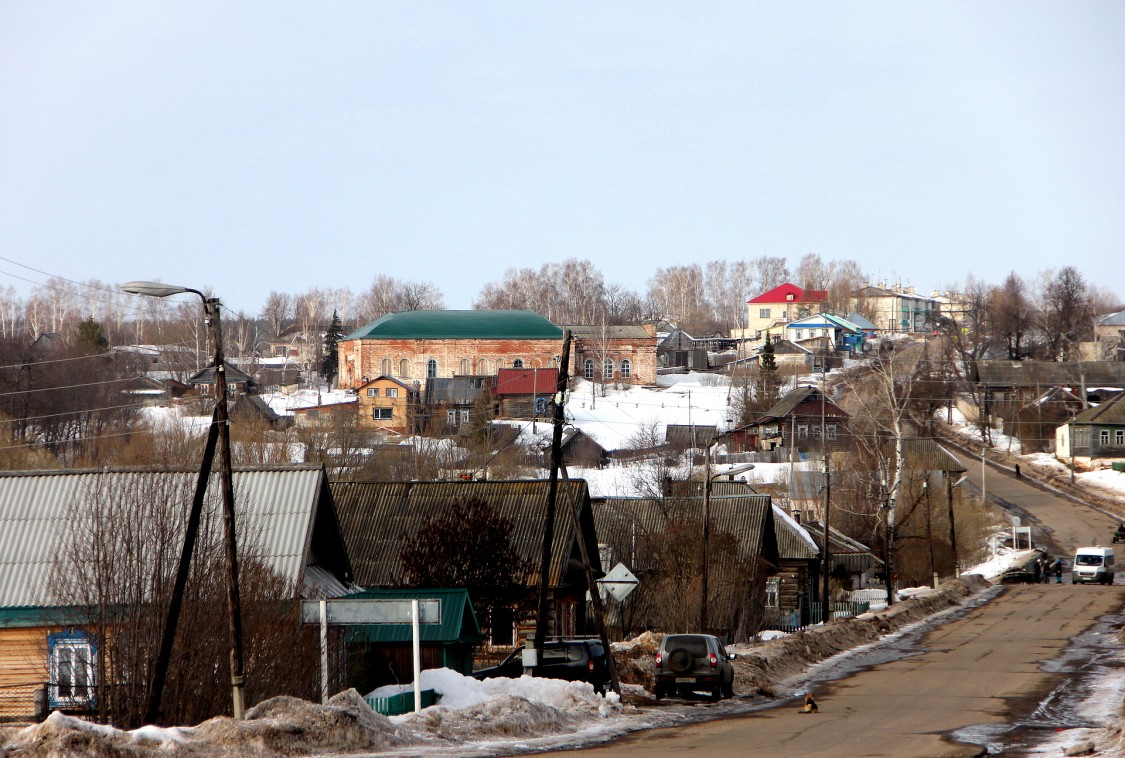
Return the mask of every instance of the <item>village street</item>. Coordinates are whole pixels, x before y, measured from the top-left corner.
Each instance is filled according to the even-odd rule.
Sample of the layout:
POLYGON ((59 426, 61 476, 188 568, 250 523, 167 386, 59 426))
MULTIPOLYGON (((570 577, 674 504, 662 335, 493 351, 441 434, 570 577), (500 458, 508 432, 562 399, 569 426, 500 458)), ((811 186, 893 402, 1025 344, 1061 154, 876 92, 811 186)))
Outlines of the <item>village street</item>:
MULTIPOLYGON (((1006 586, 996 598, 927 633, 914 647, 919 654, 879 665, 835 681, 812 681, 808 686, 821 705, 818 715, 799 714, 796 700, 748 715, 643 732, 585 752, 591 754, 662 755, 679 754, 781 756, 972 756, 985 754, 984 746, 957 741, 952 735, 988 734, 988 742, 1004 744, 1004 754, 1017 754, 1028 747, 1017 742, 1027 736, 1006 728, 1031 714, 1066 677, 1081 675, 1081 660, 1068 660, 1068 664, 1044 667, 1046 662, 1058 659, 1074 638, 1096 625, 1101 618, 1120 611, 1125 600, 1125 576, 1113 587, 1074 585, 1063 583, 1006 586)), ((1117 519, 1034 487, 992 467, 987 474, 988 496, 1016 507, 1024 524, 1033 523, 1035 538, 1054 554, 1068 556, 1075 546, 1108 542, 1117 519)), ((973 484, 980 485, 981 462, 963 458, 973 484)))

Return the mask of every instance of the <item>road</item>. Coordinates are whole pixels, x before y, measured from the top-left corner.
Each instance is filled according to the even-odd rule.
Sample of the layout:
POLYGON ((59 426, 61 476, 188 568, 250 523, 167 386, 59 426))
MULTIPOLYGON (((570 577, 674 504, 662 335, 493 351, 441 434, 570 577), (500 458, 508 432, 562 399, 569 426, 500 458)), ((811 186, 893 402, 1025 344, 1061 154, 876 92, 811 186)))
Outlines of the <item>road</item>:
MULTIPOLYGON (((1007 586, 998 597, 929 632, 918 644, 922 654, 873 667, 839 680, 810 686, 822 708, 817 715, 799 714, 795 701, 751 714, 678 727, 639 732, 607 745, 583 751, 584 755, 662 756, 679 754, 778 756, 984 756, 983 747, 955 741, 951 733, 969 726, 1012 723, 1033 711, 1067 674, 1044 672, 1042 664, 1059 656, 1073 638, 1125 605, 1125 574, 1114 587, 1055 584, 1007 586)), ((988 495, 1016 508, 1024 521, 1036 525, 1033 534, 1056 554, 1069 555, 1075 546, 1107 541, 1118 519, 1043 491, 991 468, 987 473, 988 495)), ((969 466, 971 481, 980 482, 980 460, 969 466)))

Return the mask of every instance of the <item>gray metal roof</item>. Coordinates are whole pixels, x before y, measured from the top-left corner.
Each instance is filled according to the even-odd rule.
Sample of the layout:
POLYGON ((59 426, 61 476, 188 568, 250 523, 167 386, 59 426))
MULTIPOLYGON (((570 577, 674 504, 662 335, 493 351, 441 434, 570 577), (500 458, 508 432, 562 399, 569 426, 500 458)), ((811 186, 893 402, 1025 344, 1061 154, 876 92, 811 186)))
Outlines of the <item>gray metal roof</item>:
POLYGON ((810 560, 819 558, 820 551, 810 534, 779 507, 774 505, 774 520, 780 558, 786 560, 810 560))
MULTIPOLYGON (((52 571, 81 527, 75 522, 111 497, 127 492, 132 497, 186 497, 185 510, 194 491, 196 471, 173 471, 134 468, 114 470, 73 470, 0 473, 0 607, 65 605, 66 598, 56 597, 51 582, 52 571)), ((285 578, 295 593, 303 588, 305 566, 314 552, 338 579, 351 579, 322 465, 292 465, 234 471, 236 509, 247 514, 240 542, 256 544, 266 564, 285 578)), ((205 509, 219 510, 220 486, 214 475, 208 487, 205 509)), ((221 528, 221 518, 209 521, 217 531, 221 528)))
POLYGON ((561 327, 565 329, 569 329, 575 339, 622 339, 651 340, 655 343, 655 337, 648 332, 643 326, 635 325, 611 325, 603 326, 572 325, 561 327))
MULTIPOLYGON (((516 580, 529 585, 538 584, 541 553, 549 482, 544 480, 528 481, 352 482, 333 482, 331 486, 340 516, 341 527, 359 584, 370 588, 399 586, 403 575, 400 557, 402 539, 412 537, 432 515, 436 515, 457 499, 478 497, 489 504, 512 525, 511 544, 528 565, 528 571, 516 580)), ((558 481, 550 585, 559 587, 564 583, 568 562, 577 546, 573 511, 578 507, 591 557, 596 570, 601 570, 586 481, 574 479, 558 481)))
POLYGON ((904 467, 908 470, 945 471, 953 473, 962 473, 967 469, 950 453, 931 439, 927 438, 910 439, 903 439, 903 447, 904 467))
MULTIPOLYGON (((883 565, 883 561, 867 546, 847 536, 833 528, 829 527, 829 548, 832 566, 842 565, 851 572, 866 572, 876 570, 883 565)), ((808 521, 801 525, 809 533, 818 545, 823 544, 824 525, 816 521, 808 521)))
POLYGON ((1112 399, 1084 411, 1075 416, 1074 421, 1077 424, 1118 425, 1125 424, 1125 394, 1121 394, 1112 399))
POLYGON ((1125 311, 1121 311, 1103 316, 1097 319, 1096 324, 1098 326, 1125 326, 1125 311))
POLYGON ((1125 387, 1125 362, 1097 361, 1073 362, 996 360, 992 361, 977 361, 977 370, 980 384, 991 387, 1028 387, 1056 385, 1080 386, 1084 380, 1085 386, 1125 387))
MULTIPOLYGON (((595 521, 600 542, 611 544, 616 542, 632 543, 635 537, 658 535, 672 522, 701 522, 703 508, 703 497, 626 498, 610 497, 593 502, 595 521)), ((741 558, 761 558, 776 567, 778 559, 778 542, 770 496, 755 494, 729 497, 711 497, 710 502, 710 516, 711 534, 717 541, 724 532, 734 538, 741 558)))

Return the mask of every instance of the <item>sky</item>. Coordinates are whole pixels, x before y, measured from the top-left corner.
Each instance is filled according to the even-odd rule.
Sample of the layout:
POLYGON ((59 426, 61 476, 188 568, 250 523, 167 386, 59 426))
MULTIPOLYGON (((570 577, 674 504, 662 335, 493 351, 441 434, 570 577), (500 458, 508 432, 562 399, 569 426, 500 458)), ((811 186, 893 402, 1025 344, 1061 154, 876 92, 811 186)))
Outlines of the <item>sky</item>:
POLYGON ((1007 275, 1075 264, 1093 283, 1125 296, 1125 5, 1116 0, 1069 3, 1003 0, 992 2, 489 2, 50 2, 7 0, 0 4, 0 287, 24 291, 52 275, 76 281, 153 279, 215 292, 231 310, 257 313, 270 293, 346 287, 359 294, 379 275, 436 284, 449 308, 465 308, 506 270, 577 258, 592 261, 606 279, 642 293, 659 268, 772 255, 856 260, 873 279, 913 284, 923 292, 975 278, 997 283, 1007 275))

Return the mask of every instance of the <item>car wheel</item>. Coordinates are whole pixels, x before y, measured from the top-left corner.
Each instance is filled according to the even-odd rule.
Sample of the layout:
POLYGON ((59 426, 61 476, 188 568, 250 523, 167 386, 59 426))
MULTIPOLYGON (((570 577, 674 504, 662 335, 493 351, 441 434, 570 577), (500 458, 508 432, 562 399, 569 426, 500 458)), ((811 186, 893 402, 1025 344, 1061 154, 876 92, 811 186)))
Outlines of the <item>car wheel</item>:
POLYGON ((712 690, 710 698, 712 702, 718 702, 722 699, 723 693, 723 686, 718 686, 712 690))
POLYGON ((669 668, 675 673, 683 673, 688 671, 693 667, 694 661, 694 657, 692 653, 686 649, 682 648, 677 648, 669 653, 668 660, 669 668))
POLYGON ((734 698, 733 684, 733 680, 732 682, 723 686, 723 697, 728 698, 734 698))

